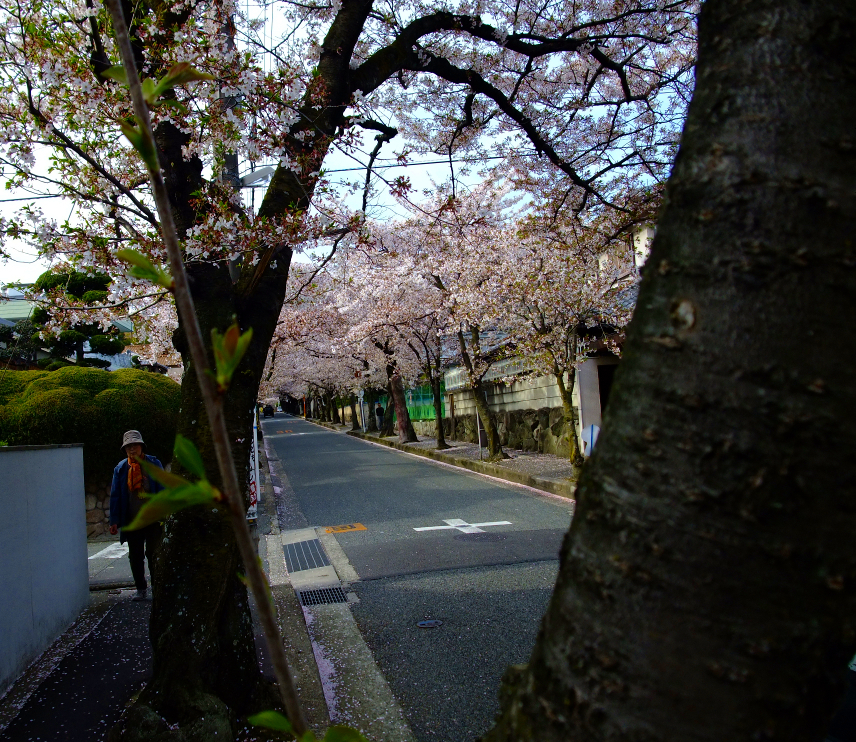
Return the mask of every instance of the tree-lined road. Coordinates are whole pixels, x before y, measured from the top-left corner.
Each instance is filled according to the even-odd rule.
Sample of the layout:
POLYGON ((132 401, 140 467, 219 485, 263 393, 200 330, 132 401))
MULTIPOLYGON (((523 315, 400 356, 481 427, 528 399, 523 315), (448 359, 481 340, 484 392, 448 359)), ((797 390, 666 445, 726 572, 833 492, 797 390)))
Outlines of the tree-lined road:
POLYGON ((498 707, 497 694, 501 675, 507 665, 526 662, 554 583, 561 540, 571 521, 571 503, 371 444, 295 418, 279 415, 262 423, 267 443, 279 458, 289 481, 283 489, 294 527, 328 527, 357 523, 366 528, 334 534, 361 581, 352 585, 360 600, 352 610, 362 633, 419 739, 471 740, 488 729, 498 707), (424 619, 439 619, 444 623, 437 629, 418 629, 416 622, 424 619))

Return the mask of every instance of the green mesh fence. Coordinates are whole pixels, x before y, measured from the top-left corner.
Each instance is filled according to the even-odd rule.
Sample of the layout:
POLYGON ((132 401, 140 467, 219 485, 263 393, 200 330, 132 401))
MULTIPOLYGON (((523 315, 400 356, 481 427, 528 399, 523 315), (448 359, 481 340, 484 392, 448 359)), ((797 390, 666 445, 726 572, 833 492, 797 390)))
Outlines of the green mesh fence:
MULTIPOLYGON (((429 385, 426 385, 421 387, 405 390, 405 398, 409 416, 412 421, 425 420, 433 420, 435 416, 433 402, 433 394, 429 385)), ((441 384, 441 413, 445 418, 445 400, 444 389, 441 384)), ((386 409, 390 400, 386 394, 380 397, 380 404, 386 409)))

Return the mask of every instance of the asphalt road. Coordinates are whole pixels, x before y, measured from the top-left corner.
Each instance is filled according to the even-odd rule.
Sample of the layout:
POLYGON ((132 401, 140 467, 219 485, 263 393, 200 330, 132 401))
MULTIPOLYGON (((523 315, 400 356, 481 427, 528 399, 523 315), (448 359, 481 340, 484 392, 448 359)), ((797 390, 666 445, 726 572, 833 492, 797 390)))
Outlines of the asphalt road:
POLYGON ((488 729, 498 708, 497 693, 505 667, 527 661, 555 580, 559 547, 572 518, 569 502, 387 449, 281 414, 262 423, 268 446, 276 451, 288 479, 283 488, 289 512, 306 525, 318 528, 358 523, 366 529, 335 534, 337 540, 361 580, 351 585, 361 601, 352 607, 357 624, 420 742, 431 740, 453 742, 474 740, 488 729), (438 628, 418 628, 417 622, 427 619, 443 621, 438 628))

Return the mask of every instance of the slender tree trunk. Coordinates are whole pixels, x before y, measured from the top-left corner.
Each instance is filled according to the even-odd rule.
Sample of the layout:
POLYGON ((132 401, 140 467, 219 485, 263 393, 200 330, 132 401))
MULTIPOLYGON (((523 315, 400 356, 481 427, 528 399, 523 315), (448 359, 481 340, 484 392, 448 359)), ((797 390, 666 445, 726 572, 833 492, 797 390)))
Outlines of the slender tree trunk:
POLYGON ((856 4, 806 3, 799 0, 709 0, 702 7, 697 85, 657 232, 598 446, 581 474, 576 515, 562 549, 559 578, 529 665, 507 673, 500 717, 489 742, 596 740, 679 741, 766 740, 805 742, 821 740, 842 694, 847 663, 856 649, 856 506, 856 384, 856 253, 853 231, 856 198, 854 122, 856 118, 856 4))
POLYGON ((349 399, 349 403, 352 416, 352 420, 351 429, 354 431, 361 429, 360 421, 358 416, 357 409, 357 399, 355 394, 351 394, 349 399))
POLYGON ((399 443, 417 442, 418 438, 414 429, 407 410, 402 380, 400 375, 396 371, 390 379, 390 392, 396 415, 399 439, 399 443))
POLYGON ((436 428, 436 446, 437 450, 444 450, 449 448, 445 440, 445 433, 443 427, 441 384, 441 379, 435 376, 431 378, 436 428))
POLYGON ((370 433, 377 432, 378 430, 375 412, 375 407, 377 395, 373 389, 366 389, 364 395, 365 412, 366 416, 366 432, 370 433))
MULTIPOLYGON (((491 414, 487 401, 484 387, 482 383, 481 376, 476 374, 473 361, 470 355, 463 331, 458 331, 458 338, 463 360, 470 378, 470 386, 473 392, 475 405, 477 409, 488 440, 488 459, 500 459, 507 458, 501 447, 500 436, 494 418, 491 414)), ((479 329, 470 325, 471 340, 477 355, 479 346, 478 337, 479 329)), ((479 431, 478 420, 476 420, 476 434, 478 442, 479 431)))
POLYGON ((569 430, 569 458, 576 470, 580 468, 584 462, 581 452, 577 432, 577 417, 573 405, 573 392, 576 375, 576 368, 572 368, 568 373, 568 381, 566 386, 563 373, 559 370, 554 374, 561 396, 565 420, 569 430))
MULTIPOLYGON (((500 435, 497 428, 495 418, 491 412, 486 399, 486 393, 481 381, 478 380, 473 382, 472 387, 474 398, 474 402, 478 412, 483 427, 486 433, 488 445, 488 458, 493 460, 508 458, 502 449, 500 435)), ((477 434, 478 437, 478 420, 477 422, 477 434)))
POLYGON ((393 395, 391 389, 391 383, 389 383, 387 387, 387 393, 388 395, 386 408, 384 410, 383 423, 380 429, 380 435, 383 437, 387 437, 393 435, 394 431, 394 423, 395 411, 393 399, 393 395))

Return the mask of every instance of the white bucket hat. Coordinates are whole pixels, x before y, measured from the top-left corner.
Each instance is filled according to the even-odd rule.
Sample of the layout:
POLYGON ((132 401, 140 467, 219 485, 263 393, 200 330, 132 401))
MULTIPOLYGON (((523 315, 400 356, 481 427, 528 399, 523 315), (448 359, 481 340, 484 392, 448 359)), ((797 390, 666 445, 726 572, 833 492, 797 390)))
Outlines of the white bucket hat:
POLYGON ((128 445, 137 443, 142 445, 145 449, 145 444, 139 431, 135 430, 129 430, 124 433, 123 440, 121 448, 124 449, 128 445))

